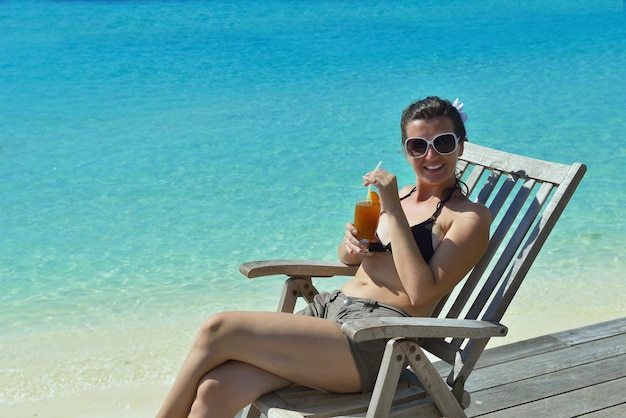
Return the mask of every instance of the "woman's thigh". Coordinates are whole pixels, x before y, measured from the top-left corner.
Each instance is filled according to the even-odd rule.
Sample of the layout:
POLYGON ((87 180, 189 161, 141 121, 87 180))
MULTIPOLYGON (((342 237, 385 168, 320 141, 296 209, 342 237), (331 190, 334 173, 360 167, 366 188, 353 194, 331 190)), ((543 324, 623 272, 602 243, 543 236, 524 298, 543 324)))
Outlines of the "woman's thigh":
POLYGON ((346 339, 337 324, 329 320, 285 313, 271 312, 228 312, 215 315, 206 325, 217 338, 219 351, 225 360, 235 360, 250 364, 292 382, 334 392, 357 392, 361 389, 358 370, 346 339))

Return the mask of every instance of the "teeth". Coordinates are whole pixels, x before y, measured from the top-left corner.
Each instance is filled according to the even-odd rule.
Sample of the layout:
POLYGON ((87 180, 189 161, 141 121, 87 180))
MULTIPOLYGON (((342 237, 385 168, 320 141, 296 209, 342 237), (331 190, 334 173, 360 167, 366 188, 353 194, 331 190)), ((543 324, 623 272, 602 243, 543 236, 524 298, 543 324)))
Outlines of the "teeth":
POLYGON ((426 166, 424 167, 428 170, 435 170, 440 168, 444 165, 442 164, 438 164, 440 165, 432 166, 426 166))

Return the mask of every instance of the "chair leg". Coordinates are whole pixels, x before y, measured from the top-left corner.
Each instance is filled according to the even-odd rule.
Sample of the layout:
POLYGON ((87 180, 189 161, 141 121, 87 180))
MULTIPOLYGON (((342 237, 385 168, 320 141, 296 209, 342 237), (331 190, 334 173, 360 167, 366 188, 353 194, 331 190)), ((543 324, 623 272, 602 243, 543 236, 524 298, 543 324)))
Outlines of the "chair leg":
POLYGON ((278 309, 279 312, 284 312, 293 313, 298 297, 301 296, 310 304, 313 300, 314 296, 319 293, 313 284, 311 278, 297 277, 299 278, 288 278, 284 283, 281 297, 279 302, 278 309))
POLYGON ((411 368, 415 373, 426 390, 444 417, 455 418, 465 418, 466 416, 461 406, 450 389, 434 367, 418 344, 413 341, 407 340, 402 341, 402 347, 411 368))
POLYGON ((386 418, 389 414, 396 388, 405 363, 405 354, 398 340, 392 339, 387 342, 380 369, 371 398, 367 413, 366 418, 386 418))

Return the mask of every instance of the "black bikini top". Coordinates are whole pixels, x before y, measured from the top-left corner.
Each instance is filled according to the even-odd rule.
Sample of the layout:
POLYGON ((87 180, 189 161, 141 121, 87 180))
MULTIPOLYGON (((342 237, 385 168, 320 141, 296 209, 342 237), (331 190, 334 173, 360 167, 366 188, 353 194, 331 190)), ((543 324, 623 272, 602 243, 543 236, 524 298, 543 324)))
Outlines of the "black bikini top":
MULTIPOLYGON (((431 217, 424 221, 411 227, 412 234, 425 261, 429 262, 434 253, 434 250, 432 242, 432 228, 444 205, 451 197, 453 193, 451 193, 444 199, 439 202, 435 211, 431 217)), ((369 251, 374 252, 381 252, 392 251, 391 242, 390 242, 384 246, 380 241, 377 241, 370 243, 369 251)), ((399 199, 404 200, 416 191, 416 186, 406 195, 399 199)), ((378 234, 375 235, 378 239, 378 234)), ((385 212, 383 211, 381 215, 385 212)))

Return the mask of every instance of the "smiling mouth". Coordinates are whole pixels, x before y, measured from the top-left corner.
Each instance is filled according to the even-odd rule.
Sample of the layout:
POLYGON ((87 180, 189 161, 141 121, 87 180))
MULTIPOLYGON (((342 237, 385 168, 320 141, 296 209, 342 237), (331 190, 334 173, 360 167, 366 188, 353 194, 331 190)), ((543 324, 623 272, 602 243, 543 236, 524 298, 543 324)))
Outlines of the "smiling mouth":
POLYGON ((437 164, 439 165, 424 166, 424 169, 428 171, 435 171, 443 167, 443 164, 437 164))

